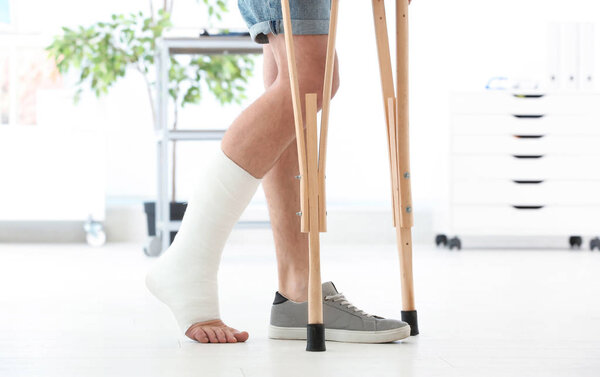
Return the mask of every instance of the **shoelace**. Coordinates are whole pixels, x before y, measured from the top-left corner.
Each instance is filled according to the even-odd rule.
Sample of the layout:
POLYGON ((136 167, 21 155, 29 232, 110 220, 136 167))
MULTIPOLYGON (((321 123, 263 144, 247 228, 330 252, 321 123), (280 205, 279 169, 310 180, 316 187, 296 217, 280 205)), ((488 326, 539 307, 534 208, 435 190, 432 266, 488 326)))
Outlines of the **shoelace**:
POLYGON ((359 309, 354 305, 348 301, 342 293, 336 293, 338 294, 325 296, 325 300, 328 301, 336 302, 340 302, 341 305, 346 307, 358 313, 367 317, 374 317, 374 315, 367 313, 360 309, 359 309))

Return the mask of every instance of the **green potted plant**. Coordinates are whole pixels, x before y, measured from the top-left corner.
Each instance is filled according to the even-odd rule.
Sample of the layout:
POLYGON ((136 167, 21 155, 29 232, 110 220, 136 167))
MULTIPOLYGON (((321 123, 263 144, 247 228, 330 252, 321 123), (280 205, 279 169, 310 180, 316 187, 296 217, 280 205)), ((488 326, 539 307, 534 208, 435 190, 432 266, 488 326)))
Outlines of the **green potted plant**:
MULTIPOLYGON (((153 122, 157 122, 155 103, 156 93, 155 76, 155 65, 157 50, 157 42, 172 25, 170 18, 173 2, 164 0, 162 7, 155 12, 150 0, 150 11, 148 16, 142 12, 127 14, 113 14, 110 21, 98 22, 88 27, 82 26, 74 28, 62 27, 62 34, 54 38, 47 51, 61 73, 76 71, 78 75, 74 100, 78 101, 84 89, 89 87, 97 97, 105 95, 116 82, 127 75, 136 72, 144 78, 147 95, 152 111, 153 122)), ((183 63, 172 56, 169 72, 169 95, 174 104, 172 117, 173 121, 172 128, 177 129, 178 108, 201 102, 205 90, 212 94, 221 104, 240 103, 245 97, 246 84, 254 69, 254 59, 245 55, 211 55, 207 56, 195 56, 183 63)), ((176 169, 176 145, 173 143, 172 176, 171 220, 181 220, 187 203, 176 201, 175 173, 176 169)), ((220 20, 222 14, 228 10, 225 0, 199 0, 206 7, 209 23, 214 19, 220 20)), ((148 228, 150 235, 154 235, 154 202, 146 202, 144 205, 148 219, 148 228)))

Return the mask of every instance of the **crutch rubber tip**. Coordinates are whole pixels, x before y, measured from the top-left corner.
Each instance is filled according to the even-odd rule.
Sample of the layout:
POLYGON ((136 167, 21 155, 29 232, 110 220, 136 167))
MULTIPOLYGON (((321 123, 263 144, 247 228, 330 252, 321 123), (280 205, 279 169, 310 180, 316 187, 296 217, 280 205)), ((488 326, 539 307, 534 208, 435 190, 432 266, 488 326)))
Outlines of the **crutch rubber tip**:
POLYGON ((306 351, 317 352, 324 351, 326 350, 325 341, 325 328, 323 324, 307 324, 307 344, 306 351))
POLYGON ((419 333, 417 315, 417 311, 415 310, 411 310, 413 311, 401 311, 401 317, 402 321, 407 323, 410 325, 411 329, 410 335, 413 336, 420 334, 419 333))

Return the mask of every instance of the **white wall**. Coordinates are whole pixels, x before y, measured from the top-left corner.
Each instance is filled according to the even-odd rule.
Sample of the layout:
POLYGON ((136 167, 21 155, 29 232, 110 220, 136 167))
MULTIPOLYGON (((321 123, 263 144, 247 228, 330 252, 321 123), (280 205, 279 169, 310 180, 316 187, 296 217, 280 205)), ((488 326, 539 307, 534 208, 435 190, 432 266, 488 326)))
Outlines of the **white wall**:
MULTIPOLYGON (((460 89, 482 89, 490 76, 505 76, 521 78, 542 78, 546 68, 546 24, 550 21, 587 21, 596 22, 600 20, 600 3, 588 0, 414 0, 411 9, 411 154, 414 200, 417 211, 429 211, 443 200, 445 147, 445 139, 448 122, 448 98, 450 91, 460 89)), ((341 88, 332 106, 328 162, 328 197, 330 205, 389 210, 389 184, 385 133, 370 1, 341 1, 338 41, 341 77, 341 88)), ((108 175, 108 199, 149 198, 154 194, 154 159, 149 108, 141 78, 132 75, 118 85, 91 116, 102 119, 109 140, 108 175)), ((18 0, 19 29, 53 34, 63 25, 88 24, 108 17, 112 13, 147 9, 147 1, 137 0, 122 1, 18 0)), ((204 18, 193 0, 177 0, 174 19, 179 27, 200 27, 204 18)), ((186 183, 202 157, 195 157, 194 146, 186 146, 187 152, 181 156, 181 191, 184 198, 189 189, 186 183)), ((231 27, 244 27, 234 2, 230 1, 233 11, 224 24, 231 27)), ((250 91, 252 97, 258 96, 261 88, 260 63, 250 91)), ((225 127, 224 120, 233 119, 239 110, 235 108, 223 109, 225 117, 218 122, 225 127)), ((187 113, 187 125, 192 127, 201 108, 187 113)), ((386 1, 389 20, 393 14, 393 2, 386 1)), ((215 122, 204 119, 196 123, 215 122)))
MULTIPOLYGON (((546 72, 546 37, 547 23, 553 21, 581 21, 598 22, 600 18, 600 3, 591 1, 505 0, 462 0, 456 1, 434 0, 414 0, 411 6, 410 32, 411 56, 411 165, 415 206, 417 211, 431 209, 443 200, 445 180, 446 139, 448 124, 448 100, 451 90, 482 90, 490 76, 542 79, 546 72)), ((369 1, 341 3, 338 48, 342 81, 341 88, 333 106, 328 187, 334 199, 353 204, 368 203, 387 206, 388 195, 387 162, 381 98, 379 90, 377 61, 369 1)), ((389 19, 393 14, 393 2, 386 1, 389 19)), ((600 50, 598 35, 596 53, 600 50)))

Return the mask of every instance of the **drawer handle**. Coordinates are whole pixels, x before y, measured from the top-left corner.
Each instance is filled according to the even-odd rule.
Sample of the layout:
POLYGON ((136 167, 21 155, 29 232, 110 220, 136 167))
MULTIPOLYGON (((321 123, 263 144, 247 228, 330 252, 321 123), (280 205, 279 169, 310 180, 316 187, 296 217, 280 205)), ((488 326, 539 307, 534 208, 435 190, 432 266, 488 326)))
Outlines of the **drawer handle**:
POLYGON ((513 180, 514 183, 519 184, 540 184, 544 182, 544 180, 513 180))
POLYGON ((513 94, 514 97, 519 98, 541 98, 545 96, 545 94, 513 94))
POLYGON ((520 159, 538 159, 544 157, 544 155, 511 155, 515 158, 520 159))
POLYGON ((539 139, 544 137, 546 135, 512 135, 516 138, 521 139, 539 139))
POLYGON ((544 205, 512 205, 513 208, 521 210, 538 210, 544 208, 544 205))
POLYGON ((544 117, 546 115, 544 114, 513 114, 512 113, 513 117, 520 119, 539 119, 544 117))

